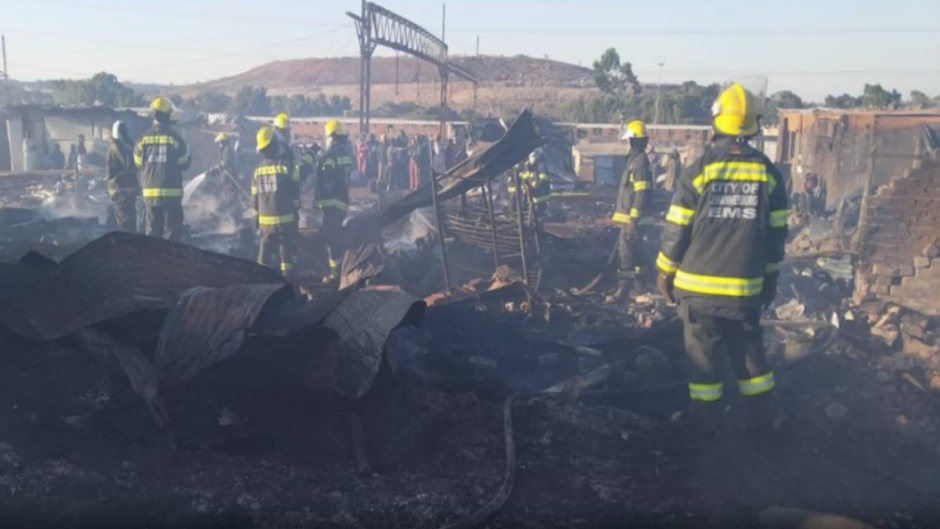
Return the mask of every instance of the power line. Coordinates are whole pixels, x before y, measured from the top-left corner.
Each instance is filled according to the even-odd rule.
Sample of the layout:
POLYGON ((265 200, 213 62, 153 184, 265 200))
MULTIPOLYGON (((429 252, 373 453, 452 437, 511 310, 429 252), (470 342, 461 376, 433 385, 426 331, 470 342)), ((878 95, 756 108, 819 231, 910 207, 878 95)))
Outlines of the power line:
POLYGON ((735 28, 717 29, 713 28, 657 29, 642 28, 600 29, 540 28, 525 27, 453 28, 453 32, 468 33, 499 34, 510 33, 515 35, 588 36, 619 36, 623 37, 644 36, 728 36, 750 35, 754 36, 769 35, 821 35, 872 34, 921 33, 940 33, 940 27, 935 26, 927 27, 901 27, 855 28, 807 28, 803 27, 789 28, 735 28))
MULTIPOLYGON (((153 41, 145 42, 118 41, 108 38, 94 37, 86 35, 76 35, 51 32, 36 31, 4 28, 8 32, 18 34, 60 39, 77 40, 105 44, 112 48, 116 47, 129 48, 157 48, 167 50, 196 52, 209 51, 219 51, 217 50, 203 50, 197 47, 191 46, 174 46, 170 44, 157 43, 153 41)), ((209 39, 191 40, 187 39, 187 42, 193 43, 206 42, 216 42, 220 39, 209 39)))
POLYGON ((70 0, 33 0, 70 7, 114 11, 125 13, 134 13, 179 18, 209 19, 217 22, 224 21, 257 24, 295 25, 312 26, 327 26, 331 23, 306 19, 299 19, 295 17, 275 18, 243 17, 221 13, 195 12, 160 9, 122 5, 103 4, 82 2, 77 2, 70 0))

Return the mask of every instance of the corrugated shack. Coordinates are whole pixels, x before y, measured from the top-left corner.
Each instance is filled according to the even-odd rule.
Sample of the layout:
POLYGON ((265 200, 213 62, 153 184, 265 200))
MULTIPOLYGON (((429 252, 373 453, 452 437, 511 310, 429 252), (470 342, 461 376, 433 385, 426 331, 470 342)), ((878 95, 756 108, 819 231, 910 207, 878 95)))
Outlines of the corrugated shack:
POLYGON ((818 174, 826 186, 828 205, 833 205, 842 198, 863 191, 870 177, 870 189, 888 184, 892 178, 901 175, 910 168, 915 159, 923 158, 937 140, 940 129, 940 112, 914 111, 856 110, 818 109, 781 111, 775 161, 785 170, 789 170, 794 190, 802 189, 804 176, 811 173, 818 174))
POLYGON ((149 126, 149 120, 141 117, 133 111, 119 111, 106 107, 68 108, 23 105, 7 107, 0 111, 0 171, 20 172, 44 168, 45 162, 57 143, 67 158, 71 146, 78 144, 79 135, 85 135, 85 144, 91 158, 94 152, 103 156, 108 146, 112 124, 119 119, 126 121, 133 136, 140 136, 149 126))

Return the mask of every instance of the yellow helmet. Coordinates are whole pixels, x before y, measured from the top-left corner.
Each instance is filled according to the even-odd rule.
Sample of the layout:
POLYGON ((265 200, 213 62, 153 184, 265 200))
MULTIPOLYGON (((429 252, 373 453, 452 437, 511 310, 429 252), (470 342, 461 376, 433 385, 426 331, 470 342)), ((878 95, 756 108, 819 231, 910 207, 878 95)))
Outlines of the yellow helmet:
POLYGON ((168 113, 172 113, 174 106, 172 102, 168 98, 161 96, 154 99, 151 105, 151 110, 157 112, 168 113))
POLYGON ((325 125, 325 136, 345 136, 346 134, 344 127, 342 123, 335 119, 330 119, 325 125))
POLYGON ((228 134, 224 132, 220 132, 215 138, 214 142, 216 143, 220 143, 224 141, 228 140, 228 134))
POLYGON ((290 128, 290 119, 287 113, 279 113, 274 120, 274 127, 278 129, 285 129, 290 128))
POLYGON ((275 135, 275 131, 271 128, 267 127, 263 127, 258 130, 256 138, 257 147, 257 151, 260 152, 270 145, 274 141, 275 135))
POLYGON ((712 107, 713 123, 716 132, 730 136, 751 136, 757 133, 759 128, 758 117, 758 104, 753 94, 745 89, 740 83, 735 83, 722 90, 712 107))
POLYGON ((646 127, 643 121, 639 120, 633 120, 626 123, 623 128, 623 133, 620 140, 635 139, 640 139, 647 138, 646 127))

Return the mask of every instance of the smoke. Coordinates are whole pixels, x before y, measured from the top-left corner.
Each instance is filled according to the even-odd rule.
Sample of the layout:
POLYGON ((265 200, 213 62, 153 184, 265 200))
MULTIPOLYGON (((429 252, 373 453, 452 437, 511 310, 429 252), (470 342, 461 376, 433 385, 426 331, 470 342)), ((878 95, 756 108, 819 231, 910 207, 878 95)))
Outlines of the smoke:
POLYGON ((433 208, 421 208, 413 211, 409 216, 406 222, 398 225, 397 234, 393 234, 386 238, 385 246, 387 251, 391 253, 401 251, 412 253, 417 250, 417 240, 426 237, 436 231, 433 222, 433 208))

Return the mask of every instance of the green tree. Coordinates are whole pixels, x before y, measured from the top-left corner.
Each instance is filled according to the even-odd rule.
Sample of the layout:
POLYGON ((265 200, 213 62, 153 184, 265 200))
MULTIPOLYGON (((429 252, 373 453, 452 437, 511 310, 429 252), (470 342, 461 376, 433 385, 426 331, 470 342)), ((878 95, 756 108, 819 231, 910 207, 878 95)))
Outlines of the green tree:
POLYGON ((776 108, 785 109, 801 109, 805 107, 803 100, 798 95, 793 92, 788 90, 784 90, 773 94, 770 99, 774 102, 776 108))
POLYGON ((839 96, 827 95, 824 103, 826 107, 846 109, 856 108, 862 104, 860 98, 845 93, 839 96))
POLYGON ((245 85, 237 92, 232 104, 232 111, 249 115, 269 115, 271 112, 270 102, 267 96, 266 88, 259 86, 251 86, 245 85))
POLYGON ((910 94, 911 104, 918 107, 923 108, 930 108, 934 106, 935 102, 930 98, 923 92, 918 90, 912 90, 910 94))
POLYGON ((224 112, 230 108, 232 104, 232 98, 222 92, 210 91, 199 92, 194 99, 194 103, 197 110, 204 113, 215 113, 224 112))
POLYGON ((900 103, 901 95, 896 90, 888 91, 879 84, 864 84, 863 93, 860 99, 861 106, 869 107, 884 108, 896 103, 900 103))
POLYGON ((619 55, 615 48, 608 48, 599 59, 593 62, 593 67, 595 84, 603 92, 607 94, 634 95, 640 93, 640 82, 634 73, 630 62, 622 63, 619 55))
POLYGON ((52 83, 52 98, 55 103, 62 106, 89 106, 100 105, 112 107, 122 107, 141 106, 144 102, 142 97, 131 89, 120 83, 115 75, 105 72, 101 72, 86 80, 60 80, 52 83))

